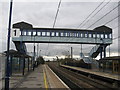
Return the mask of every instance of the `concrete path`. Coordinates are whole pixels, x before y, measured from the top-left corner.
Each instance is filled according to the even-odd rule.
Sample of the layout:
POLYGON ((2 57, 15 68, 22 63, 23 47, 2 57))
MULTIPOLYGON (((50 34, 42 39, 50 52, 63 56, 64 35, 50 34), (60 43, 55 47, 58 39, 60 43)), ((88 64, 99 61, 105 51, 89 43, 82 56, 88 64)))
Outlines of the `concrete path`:
POLYGON ((18 88, 25 88, 23 89, 27 88, 25 89, 29 88, 33 89, 38 88, 45 88, 44 85, 44 80, 43 76, 44 78, 43 73, 43 66, 42 65, 38 66, 38 68, 34 69, 36 70, 31 73, 29 73, 31 74, 27 76, 21 84, 21 86, 20 84, 18 88))

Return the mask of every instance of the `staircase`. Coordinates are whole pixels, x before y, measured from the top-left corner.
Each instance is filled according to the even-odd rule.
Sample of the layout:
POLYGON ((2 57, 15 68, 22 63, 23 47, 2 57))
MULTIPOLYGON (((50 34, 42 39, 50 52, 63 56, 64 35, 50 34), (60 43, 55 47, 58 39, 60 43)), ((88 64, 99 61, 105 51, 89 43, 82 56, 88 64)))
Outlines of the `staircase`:
POLYGON ((17 50, 22 53, 27 54, 27 49, 25 43, 19 42, 14 42, 15 45, 17 50))

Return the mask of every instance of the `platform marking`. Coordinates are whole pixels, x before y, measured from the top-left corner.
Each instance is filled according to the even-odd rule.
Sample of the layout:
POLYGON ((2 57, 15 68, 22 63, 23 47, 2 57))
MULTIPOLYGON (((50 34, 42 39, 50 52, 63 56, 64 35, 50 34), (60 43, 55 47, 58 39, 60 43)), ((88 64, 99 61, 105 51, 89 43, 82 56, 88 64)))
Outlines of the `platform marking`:
POLYGON ((48 86, 47 82, 46 75, 45 71, 43 69, 44 79, 44 83, 46 90, 48 90, 48 86))
POLYGON ((71 90, 59 77, 50 69, 52 68, 49 68, 48 64, 47 66, 50 70, 58 79, 64 86, 70 90, 71 90))

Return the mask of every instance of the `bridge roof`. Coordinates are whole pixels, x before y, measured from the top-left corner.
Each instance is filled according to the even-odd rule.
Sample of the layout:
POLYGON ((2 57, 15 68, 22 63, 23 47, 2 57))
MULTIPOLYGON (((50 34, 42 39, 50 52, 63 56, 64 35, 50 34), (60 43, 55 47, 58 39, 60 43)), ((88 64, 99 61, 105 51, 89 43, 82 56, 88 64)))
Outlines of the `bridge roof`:
POLYGON ((32 24, 27 23, 22 21, 23 22, 20 22, 13 24, 13 28, 26 29, 32 29, 33 28, 32 24))
POLYGON ((80 31, 85 32, 83 31, 87 32, 86 31, 90 32, 88 31, 92 32, 96 32, 103 33, 103 32, 108 33, 112 33, 112 29, 108 27, 103 25, 96 28, 92 30, 81 29, 77 29, 63 28, 33 28, 32 24, 27 23, 22 21, 23 22, 20 22, 13 24, 13 28, 18 28, 22 30, 25 29, 32 30, 30 29, 35 30, 46 30, 44 31, 48 30, 47 31, 51 30, 58 31, 80 31))
POLYGON ((106 26, 101 26, 99 27, 98 27, 92 30, 81 29, 77 29, 63 28, 33 28, 33 30, 46 30, 44 31, 48 30, 61 31, 74 31, 72 32, 77 31, 87 32, 85 31, 92 32, 99 32, 112 33, 112 29, 106 26))

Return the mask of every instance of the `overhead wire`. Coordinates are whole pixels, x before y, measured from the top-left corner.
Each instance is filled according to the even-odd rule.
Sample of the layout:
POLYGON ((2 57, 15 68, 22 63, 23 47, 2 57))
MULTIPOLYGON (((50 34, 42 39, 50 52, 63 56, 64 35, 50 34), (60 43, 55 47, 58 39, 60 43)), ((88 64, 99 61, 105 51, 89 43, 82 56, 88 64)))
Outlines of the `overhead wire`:
MULTIPOLYGON (((61 3, 61 0, 60 0, 58 6, 57 10, 54 21, 53 26, 54 29, 56 22, 59 11, 61 3)), ((49 44, 51 37, 50 37, 47 48, 45 54, 46 55, 47 55, 47 51, 49 47, 49 44)))
POLYGON ((86 20, 83 20, 77 28, 79 28, 90 16, 101 6, 105 0, 103 0, 103 2, 101 2, 90 14, 84 19, 86 20))
POLYGON ((117 26, 112 29, 115 29, 120 27, 120 25, 117 25, 117 26))
POLYGON ((85 25, 93 18, 104 8, 106 7, 104 6, 107 6, 110 2, 112 0, 110 0, 104 5, 102 6, 104 7, 102 7, 90 18, 80 27, 83 27, 85 25))
POLYGON ((61 3, 61 0, 60 0, 58 6, 58 8, 56 14, 53 25, 53 29, 55 26, 56 22, 59 11, 61 3))
POLYGON ((104 25, 106 25, 111 22, 118 18, 119 16, 120 18, 120 15, 118 15, 118 16, 105 23, 104 25))
POLYGON ((102 19, 113 11, 118 7, 120 6, 120 4, 118 4, 118 5, 108 12, 99 19, 96 21, 91 25, 87 28, 87 29, 91 27, 101 20, 102 19))

